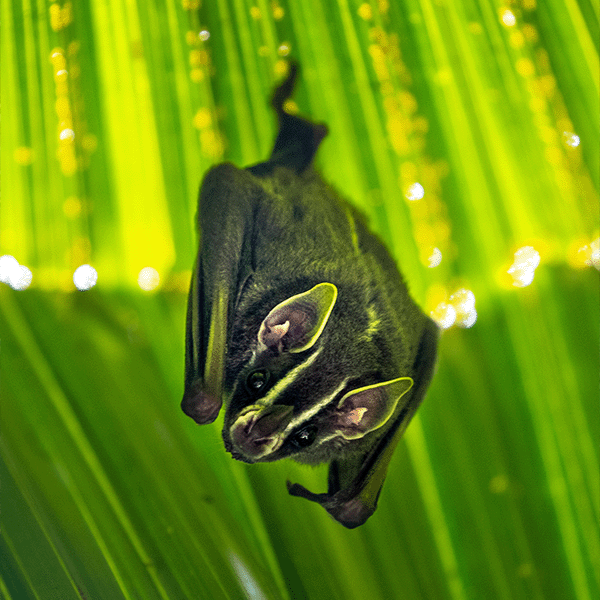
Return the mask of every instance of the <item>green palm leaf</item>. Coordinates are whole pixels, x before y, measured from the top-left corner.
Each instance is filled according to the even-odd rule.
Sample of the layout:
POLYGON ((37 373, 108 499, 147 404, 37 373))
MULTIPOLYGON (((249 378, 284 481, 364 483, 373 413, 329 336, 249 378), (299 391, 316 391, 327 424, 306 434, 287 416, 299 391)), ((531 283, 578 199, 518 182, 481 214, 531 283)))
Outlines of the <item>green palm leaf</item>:
POLYGON ((592 599, 600 595, 600 481, 598 465, 599 420, 597 378, 599 228, 598 5, 587 0, 434 2, 427 0, 248 2, 244 0, 50 3, 8 0, 2 4, 2 156, 1 252, 31 269, 32 281, 26 290, 27 274, 2 261, 0 292, 2 423, 1 594, 8 599, 360 598, 419 598, 592 599), (393 250, 417 300, 441 322, 464 317, 458 289, 473 291, 478 317, 472 328, 452 326, 442 336, 438 371, 427 398, 395 454, 376 514, 362 527, 349 532, 331 520, 319 506, 288 496, 284 480, 300 481, 310 489, 325 490, 325 471, 286 462, 249 466, 233 461, 224 451, 217 424, 199 428, 179 411, 183 380, 185 301, 196 243, 193 225, 198 184, 208 166, 226 159, 242 166, 265 159, 271 148, 275 124, 266 99, 292 55, 303 67, 296 102, 301 112, 330 126, 318 160, 325 177, 370 215, 372 223, 393 250), (86 262, 98 271, 98 284, 86 293, 75 290, 72 272, 86 262), (161 277, 157 290, 141 291, 137 276, 149 266, 161 277))

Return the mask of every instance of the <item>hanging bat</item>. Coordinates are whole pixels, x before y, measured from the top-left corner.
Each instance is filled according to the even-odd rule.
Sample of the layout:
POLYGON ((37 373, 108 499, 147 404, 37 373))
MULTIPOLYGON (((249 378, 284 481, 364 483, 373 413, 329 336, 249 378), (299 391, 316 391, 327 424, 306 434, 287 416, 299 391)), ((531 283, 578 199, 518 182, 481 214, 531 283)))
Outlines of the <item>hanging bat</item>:
POLYGON ((292 63, 287 79, 275 90, 272 101, 280 126, 270 159, 242 170, 227 162, 209 169, 201 185, 197 218, 200 242, 188 300, 186 335, 185 390, 181 405, 184 412, 199 424, 213 423, 225 401, 223 436, 225 447, 235 459, 250 463, 273 461, 288 457, 304 464, 329 463, 328 492, 317 494, 288 481, 288 493, 319 503, 338 521, 350 529, 364 523, 375 510, 392 453, 422 399, 431 378, 435 362, 438 328, 414 303, 391 256, 382 243, 369 229, 364 216, 332 190, 312 168, 312 160, 328 128, 285 112, 284 103, 291 95, 299 68, 292 63))

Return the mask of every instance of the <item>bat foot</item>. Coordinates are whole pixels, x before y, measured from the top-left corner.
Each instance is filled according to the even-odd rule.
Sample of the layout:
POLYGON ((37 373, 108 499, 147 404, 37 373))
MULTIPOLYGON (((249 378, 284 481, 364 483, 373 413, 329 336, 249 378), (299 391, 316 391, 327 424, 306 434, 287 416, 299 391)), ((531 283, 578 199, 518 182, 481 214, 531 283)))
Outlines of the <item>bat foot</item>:
POLYGON ((317 494, 309 491, 304 486, 286 481, 288 493, 293 496, 301 497, 319 504, 337 521, 345 527, 349 529, 353 529, 364 524, 370 516, 374 513, 377 503, 368 503, 358 494, 353 497, 354 490, 342 490, 334 494, 325 493, 317 494))
POLYGON ((184 413, 190 417, 198 424, 205 424, 212 423, 217 417, 221 408, 222 402, 201 389, 201 381, 194 384, 185 392, 181 403, 181 407, 184 413))

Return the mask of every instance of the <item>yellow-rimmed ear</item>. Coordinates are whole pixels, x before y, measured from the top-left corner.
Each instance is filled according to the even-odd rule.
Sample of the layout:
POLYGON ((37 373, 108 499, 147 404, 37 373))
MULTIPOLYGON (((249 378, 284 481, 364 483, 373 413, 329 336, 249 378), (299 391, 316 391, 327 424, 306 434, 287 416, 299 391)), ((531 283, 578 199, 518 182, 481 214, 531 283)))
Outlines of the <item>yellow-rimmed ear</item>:
POLYGON ((343 437, 347 439, 358 439, 384 425, 395 412, 400 400, 413 386, 413 380, 409 377, 402 377, 393 380, 356 389, 346 394, 341 400, 338 406, 338 415, 336 427, 343 437))
POLYGON ((312 347, 321 335, 330 316, 337 299, 337 287, 330 283, 324 282, 317 285, 305 292, 291 297, 282 302, 272 309, 262 323, 258 334, 259 352, 268 349, 275 349, 280 352, 287 351, 295 353, 304 351, 312 347))

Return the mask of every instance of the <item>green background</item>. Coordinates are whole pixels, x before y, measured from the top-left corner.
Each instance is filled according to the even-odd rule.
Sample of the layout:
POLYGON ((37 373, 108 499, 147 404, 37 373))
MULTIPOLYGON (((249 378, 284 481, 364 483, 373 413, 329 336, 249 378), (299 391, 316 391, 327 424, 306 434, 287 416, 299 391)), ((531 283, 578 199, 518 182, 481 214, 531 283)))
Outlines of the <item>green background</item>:
POLYGON ((599 226, 598 3, 585 0, 526 0, 501 3, 490 0, 321 1, 167 0, 60 2, 6 0, 2 5, 2 188, 0 254, 10 254, 33 271, 32 286, 20 292, 0 283, 2 519, 0 595, 8 599, 156 599, 216 598, 591 599, 600 597, 598 351, 599 327, 598 246, 599 226), (288 54, 299 60, 303 71, 295 99, 301 113, 328 124, 330 132, 318 155, 318 165, 328 181, 363 209, 393 251, 418 303, 438 315, 455 291, 464 286, 475 294, 478 319, 472 328, 451 327, 442 334, 438 369, 427 398, 395 453, 376 513, 364 526, 350 532, 331 520, 320 506, 287 495, 286 478, 324 492, 327 472, 287 462, 250 466, 231 460, 221 442, 219 422, 199 428, 179 410, 183 381, 185 301, 196 241, 193 225, 197 190, 204 170, 223 159, 245 166, 268 157, 276 127, 266 99, 285 71, 288 54), (530 286, 516 288, 508 272, 516 249, 533 246, 542 259, 530 286), (75 290, 72 272, 85 262, 98 269, 98 284, 86 293, 75 290), (141 291, 136 277, 148 265, 162 277, 158 290, 141 291), (424 185, 424 198, 410 203, 404 194, 415 180, 424 185), (427 268, 433 246, 443 255, 439 267, 427 268))

